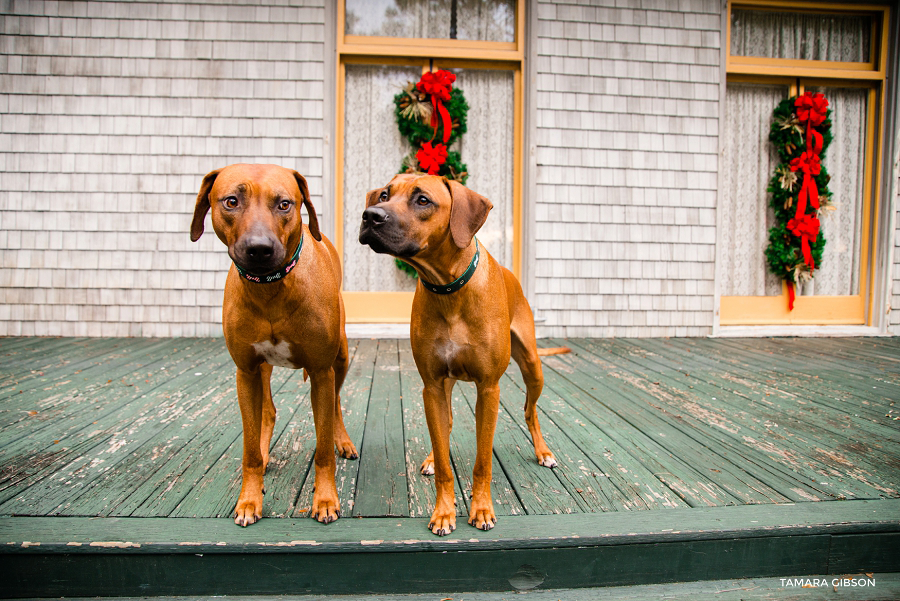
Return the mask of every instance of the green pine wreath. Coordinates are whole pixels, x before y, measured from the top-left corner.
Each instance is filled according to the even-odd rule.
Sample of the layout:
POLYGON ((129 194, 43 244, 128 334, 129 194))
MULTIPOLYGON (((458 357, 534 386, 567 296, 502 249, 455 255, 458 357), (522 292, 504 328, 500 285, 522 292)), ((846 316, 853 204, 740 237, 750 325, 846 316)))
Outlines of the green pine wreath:
MULTIPOLYGON (((767 189, 770 195, 770 204, 774 211, 775 225, 769 229, 769 244, 765 251, 768 267, 771 272, 796 286, 800 281, 814 277, 803 259, 800 238, 791 233, 786 224, 795 217, 797 196, 802 184, 803 174, 791 170, 791 162, 799 157, 806 149, 805 128, 795 113, 796 96, 782 101, 775 109, 769 137, 777 152, 780 162, 777 167, 767 189)), ((830 178, 823 163, 819 174, 814 177, 820 201, 820 210, 807 206, 805 214, 815 216, 822 210, 832 208, 832 196, 827 188, 830 178)), ((825 122, 815 128, 822 134, 823 142, 819 158, 824 159, 826 150, 833 138, 829 108, 825 122)), ((821 229, 815 241, 810 242, 811 254, 816 267, 820 266, 826 241, 821 229)))

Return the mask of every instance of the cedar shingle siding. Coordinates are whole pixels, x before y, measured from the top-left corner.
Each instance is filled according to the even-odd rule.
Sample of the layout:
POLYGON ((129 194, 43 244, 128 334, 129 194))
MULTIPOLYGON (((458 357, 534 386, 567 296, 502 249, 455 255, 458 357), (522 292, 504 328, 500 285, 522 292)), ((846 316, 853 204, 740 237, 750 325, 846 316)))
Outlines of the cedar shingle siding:
POLYGON ((295 168, 307 177, 315 206, 322 207, 325 10, 321 2, 245 5, 207 0, 202 3, 6 1, 0 2, 0 221, 0 335, 153 336, 221 335, 221 301, 229 258, 210 228, 196 245, 188 240, 190 216, 203 174, 233 162, 271 162, 295 168))
POLYGON ((537 168, 535 310, 546 319, 540 332, 550 336, 691 336, 711 334, 713 324, 718 127, 722 4, 718 1, 657 2, 607 2, 608 7, 545 2, 538 2, 536 122, 537 168), (654 4, 658 9, 638 8, 654 4))
MULTIPOLYGON (((332 194, 322 195, 333 147, 326 144, 326 77, 326 26, 325 0, 264 0, 255 5, 224 1, 170 2, 0 1, 0 335, 153 336, 219 335, 222 292, 229 259, 210 228, 198 244, 189 243, 187 227, 202 174, 231 162, 273 162, 298 169, 308 179, 313 199, 330 231, 332 194)), ((542 322, 539 334, 557 336, 694 336, 711 334, 714 321, 717 175, 723 3, 719 0, 609 0, 601 3, 530 2, 537 14, 531 56, 536 68, 534 104, 526 107, 535 124, 534 223, 533 305, 542 322)), ((895 236, 890 331, 900 335, 900 229, 895 236)), ((900 183, 896 159, 894 183, 900 183)))

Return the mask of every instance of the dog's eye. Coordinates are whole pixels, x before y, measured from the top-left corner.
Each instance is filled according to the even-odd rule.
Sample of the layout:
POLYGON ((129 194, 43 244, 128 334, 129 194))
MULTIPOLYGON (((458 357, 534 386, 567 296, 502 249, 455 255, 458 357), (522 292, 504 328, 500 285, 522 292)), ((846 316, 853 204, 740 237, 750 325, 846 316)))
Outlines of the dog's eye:
POLYGON ((379 201, 381 201, 382 202, 387 200, 388 196, 388 194, 386 190, 382 191, 379 197, 379 201))
POLYGON ((423 196, 419 196, 416 200, 416 204, 420 206, 424 206, 429 205, 430 201, 427 197, 423 196))
POLYGON ((281 211, 286 211, 290 209, 292 203, 288 200, 283 200, 278 203, 277 208, 281 211))
POLYGON ((223 200, 226 207, 230 209, 234 209, 238 207, 239 203, 237 199, 234 197, 228 197, 223 200))

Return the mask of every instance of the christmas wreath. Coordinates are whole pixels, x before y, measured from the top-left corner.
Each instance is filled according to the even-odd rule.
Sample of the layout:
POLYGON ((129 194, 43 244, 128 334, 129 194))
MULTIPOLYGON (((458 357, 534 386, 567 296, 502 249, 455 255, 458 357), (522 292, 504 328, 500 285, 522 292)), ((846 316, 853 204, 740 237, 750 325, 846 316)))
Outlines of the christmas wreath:
POLYGON ((796 284, 813 278, 815 268, 821 264, 825 241, 820 229, 819 212, 824 209, 833 208, 831 195, 827 188, 830 178, 821 162, 832 139, 830 113, 827 99, 820 93, 807 92, 803 95, 784 100, 775 109, 769 139, 775 146, 780 161, 768 187, 775 216, 775 224, 769 231, 769 245, 765 252, 770 271, 786 280, 789 294, 789 308, 793 310, 796 284))
MULTIPOLYGON (((409 82, 394 98, 396 119, 400 133, 408 140, 413 149, 402 161, 399 173, 425 173, 442 176, 465 184, 468 177, 467 166, 462 162, 460 152, 448 150, 467 130, 467 119, 468 105, 461 90, 452 86, 456 78, 454 74, 445 70, 425 73, 417 83, 409 82)), ((417 277, 415 270, 404 262, 396 260, 397 267, 413 277, 417 277)))

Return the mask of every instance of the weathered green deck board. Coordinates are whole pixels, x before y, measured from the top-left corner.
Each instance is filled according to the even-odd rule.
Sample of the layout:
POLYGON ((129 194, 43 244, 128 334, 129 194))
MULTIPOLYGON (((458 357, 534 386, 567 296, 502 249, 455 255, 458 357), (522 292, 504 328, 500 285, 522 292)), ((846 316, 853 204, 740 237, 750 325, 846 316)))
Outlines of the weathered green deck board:
MULTIPOLYGON (((770 457, 780 457, 782 461, 789 462, 792 469, 806 475, 809 482, 817 482, 825 491, 839 498, 877 498, 883 492, 890 492, 890 486, 885 487, 876 477, 874 482, 869 482, 870 476, 865 472, 866 462, 856 465, 855 472, 838 484, 833 481, 837 475, 831 462, 822 461, 822 457, 830 459, 829 453, 808 440, 803 441, 797 436, 790 438, 766 429, 765 424, 754 433, 755 422, 766 421, 765 412, 756 412, 753 417, 747 417, 745 410, 748 404, 732 402, 733 395, 721 390, 713 390, 703 398, 697 394, 698 388, 680 391, 678 400, 668 402, 673 409, 697 414, 706 424, 703 430, 712 430, 715 425, 736 437, 740 437, 751 446, 768 451, 770 457), (795 461, 799 457, 807 457, 801 461, 795 461), (749 437, 747 429, 751 430, 749 437)), ((810 428, 804 435, 808 439, 818 439, 819 444, 824 441, 810 428)), ((677 390, 677 384, 667 377, 665 381, 677 390)), ((746 445, 738 451, 749 458, 746 445)), ((659 399, 665 401, 668 397, 660 391, 659 399)), ((833 441, 839 442, 841 438, 831 437, 833 441)), ((659 372, 654 378, 661 378, 659 372)), ((631 361, 638 359, 631 356, 631 361)))
POLYGON ((353 516, 375 515, 382 516, 409 516, 407 476, 403 438, 403 425, 399 360, 397 340, 384 340, 379 343, 363 437, 363 450, 360 455, 357 487, 368 494, 356 497, 352 512, 347 512, 353 516))
MULTIPOLYGON (((616 494, 617 490, 609 484, 607 479, 594 476, 598 471, 586 452, 576 444, 548 417, 539 415, 539 421, 544 438, 553 453, 558 465, 549 471, 558 481, 557 487, 565 492, 575 500, 580 510, 586 512, 609 511, 626 508, 627 501, 616 494)), ((524 416, 525 388, 517 365, 513 363, 500 383, 501 389, 500 401, 505 414, 519 430, 524 438, 524 442, 517 446, 523 461, 533 463, 540 469, 533 451, 533 442, 524 416)), ((540 476, 546 476, 547 472, 539 473, 540 476)))
POLYGON ((30 504, 40 514, 70 514, 74 505, 79 515, 106 514, 105 509, 115 513, 115 504, 146 477, 144 461, 152 463, 181 442, 178 437, 183 433, 192 438, 194 430, 210 424, 219 418, 218 409, 226 398, 232 406, 235 387, 222 384, 216 369, 179 385, 174 380, 146 395, 143 403, 134 403, 138 411, 132 406, 127 407, 127 416, 124 420, 120 414, 109 414, 95 424, 101 441, 91 453, 84 453, 67 464, 60 475, 45 479, 16 496, 14 503, 23 502, 30 504), (96 512, 91 510, 98 501, 105 504, 96 512), (99 490, 104 491, 104 496, 97 495, 99 490))
MULTIPOLYGON (((0 379, 0 389, 5 388, 8 382, 21 374, 31 374, 36 371, 52 368, 64 363, 77 353, 83 345, 95 348, 102 348, 103 344, 92 343, 91 339, 85 338, 44 338, 38 343, 27 337, 17 339, 5 339, 0 345, 0 357, 6 367, 5 372, 0 379)), ((115 344, 115 339, 108 339, 107 344, 115 344)))
MULTIPOLYGON (((822 477, 829 481, 835 477, 829 465, 818 460, 818 456, 826 452, 817 446, 825 441, 812 428, 791 435, 787 428, 776 426, 768 417, 777 418, 764 408, 748 418, 749 399, 737 400, 735 395, 720 388, 710 387, 695 378, 692 385, 679 379, 680 373, 675 370, 662 368, 655 371, 646 381, 655 384, 649 387, 659 402, 667 406, 683 420, 693 420, 697 430, 712 436, 723 433, 745 444, 733 448, 744 460, 753 461, 752 446, 769 452, 770 458, 780 457, 784 461, 790 462, 791 469, 805 473, 810 483, 818 482, 823 485, 815 487, 828 494, 840 498, 877 498, 884 484, 868 482, 874 478, 865 472, 867 460, 859 464, 853 479, 840 485, 822 482, 822 477), (809 459, 799 465, 795 458, 810 454, 816 459, 809 459)), ((642 360, 639 354, 621 355, 623 351, 617 350, 610 355, 619 358, 620 363, 626 366, 631 363, 647 367, 653 364, 642 360)), ((793 500, 812 500, 808 495, 774 483, 779 490, 793 500)), ((628 367, 636 376, 645 377, 640 367, 628 367)), ((778 422, 784 424, 786 420, 778 418, 778 422)), ((840 437, 832 437, 839 441, 840 437)))
MULTIPOLYGON (((12 418, 0 421, 0 432, 5 433, 10 428, 33 434, 39 429, 32 425, 22 428, 24 421, 38 421, 47 425, 55 424, 62 415, 77 414, 80 421, 85 421, 83 400, 86 395, 95 395, 99 389, 132 385, 137 390, 145 389, 146 380, 154 375, 154 368, 162 371, 171 369, 175 359, 184 356, 184 342, 181 349, 170 350, 171 343, 158 342, 138 349, 111 353, 101 359, 94 360, 89 368, 81 369, 76 368, 67 376, 60 376, 57 382, 27 390, 2 402, 12 418)), ((204 345, 200 344, 192 352, 203 352, 204 345)), ((1 456, 5 449, 0 449, 1 456)))
POLYGON ((509 516, 487 533, 463 526, 445 538, 423 537, 422 519, 398 518, 344 519, 325 527, 310 520, 269 519, 242 530, 228 520, 201 519, 181 520, 176 530, 166 518, 87 519, 83 518, 0 518, 0 554, 9 574, 5 596, 200 594, 368 593, 396 591, 400 579, 406 592, 439 592, 511 589, 509 580, 526 564, 543 580, 542 588, 623 585, 707 579, 711 577, 768 577, 897 571, 900 559, 890 550, 900 536, 900 500, 834 502, 830 513, 811 503, 545 516, 509 516), (260 578, 247 578, 247 574, 265 574, 260 578))
MULTIPOLYGON (((734 411, 723 412, 722 407, 714 406, 712 410, 704 408, 703 404, 692 398, 673 407, 682 420, 696 427, 706 429, 707 435, 712 437, 734 453, 744 458, 753 471, 781 493, 795 501, 812 501, 836 498, 834 491, 825 486, 820 485, 817 473, 811 471, 800 477, 795 465, 785 460, 785 453, 768 441, 762 446, 753 437, 746 437, 741 426, 733 423, 732 417, 753 406, 750 402, 743 406, 738 405, 734 411)), ((646 350, 645 345, 628 342, 668 368, 665 372, 676 388, 680 386, 681 393, 688 393, 693 389, 706 393, 707 406, 711 400, 724 403, 726 395, 719 389, 707 384, 706 378, 714 382, 716 378, 705 375, 704 369, 697 369, 696 363, 686 366, 667 356, 661 357, 646 350), (683 380, 679 377, 682 373, 691 380, 683 380)), ((764 421, 756 416, 753 421, 764 421)))
MULTIPOLYGON (((545 358, 545 391, 538 405, 544 433, 560 464, 554 471, 537 465, 523 414, 524 388, 514 363, 501 382, 501 407, 494 447, 492 490, 498 515, 617 512, 678 507, 797 502, 816 499, 897 497, 900 486, 900 422, 871 417, 890 401, 863 387, 879 374, 892 379, 891 367, 900 363, 900 345, 884 339, 857 340, 812 340, 597 340, 541 341, 545 345, 569 344, 574 354, 545 358), (802 375, 817 378, 815 386, 787 387, 781 377, 802 375), (821 376, 839 366, 856 374, 851 378, 821 376), (867 413, 858 410, 865 401, 873 402, 867 413), (786 360, 779 348, 794 349, 786 360)), ((240 485, 240 421, 234 389, 234 368, 221 339, 126 340, 122 339, 0 339, 0 352, 15 353, 11 369, 0 362, 0 379, 22 371, 38 355, 47 369, 19 394, 0 400, 0 515, 230 516, 240 485), (39 413, 9 419, 25 399, 39 413)), ((435 484, 417 471, 430 446, 421 397, 421 384, 407 340, 360 340, 351 343, 351 363, 343 391, 345 423, 362 456, 358 462, 338 459, 336 475, 344 516, 430 516, 435 484)), ((312 497, 314 434, 307 383, 298 372, 277 368, 272 382, 278 413, 263 513, 269 517, 305 516, 312 497)), ((455 389, 451 458, 457 478, 458 515, 467 516, 474 456, 474 386, 460 382, 455 389)))
MULTIPOLYGON (((353 362, 350 364, 341 393, 341 398, 345 424, 348 434, 360 453, 364 453, 365 440, 363 435, 370 398, 378 347, 378 340, 359 340, 353 362)), ((338 458, 336 465, 335 478, 342 514, 350 515, 355 504, 355 499, 360 460, 346 460, 338 458)), ((301 487, 292 516, 298 517, 307 515, 311 506, 314 490, 314 467, 311 466, 301 487)))
POLYGON ((868 443, 880 451, 887 452, 886 445, 892 445, 897 452, 895 440, 890 439, 899 427, 889 425, 886 419, 884 423, 868 418, 860 417, 849 410, 856 408, 848 405, 839 410, 827 406, 823 407, 814 402, 810 403, 796 394, 772 387, 767 382, 701 369, 690 373, 689 369, 697 365, 695 360, 690 366, 683 357, 654 351, 654 343, 646 343, 639 341, 628 341, 632 346, 648 354, 648 359, 662 366, 679 370, 675 376, 681 381, 702 381, 723 391, 737 395, 751 402, 754 417, 770 419, 778 418, 779 423, 786 418, 799 427, 810 426, 816 429, 813 433, 826 432, 841 437, 850 437, 853 441, 859 428, 865 429, 873 434, 880 434, 886 439, 884 445, 872 440, 868 443))
POLYGON ((299 372, 276 368, 272 383, 277 415, 261 522, 242 530, 230 518, 240 485, 241 434, 233 365, 221 339, 130 340, 0 339, 0 382, 17 374, 24 390, 0 399, 0 515, 29 517, 0 517, 0 554, 12 577, 0 595, 41 596, 130 594, 268 594, 390 591, 401 580, 408 591, 503 590, 524 563, 543 571, 543 587, 607 585, 730 577, 900 570, 900 499, 895 486, 900 480, 900 423, 883 416, 895 401, 900 345, 896 340, 598 340, 540 341, 543 346, 569 345, 574 354, 544 358, 545 389, 538 406, 544 434, 560 465, 553 471, 537 465, 523 415, 524 389, 515 364, 501 381, 501 409, 494 445, 492 490, 499 523, 486 533, 466 526, 474 451, 474 385, 459 382, 454 392, 451 458, 457 480, 458 528, 448 538, 433 537, 425 528, 434 500, 433 480, 417 472, 430 447, 417 374, 408 341, 352 340, 350 369, 342 392, 346 426, 362 455, 359 461, 338 460, 336 478, 345 518, 325 527, 305 517, 312 497, 314 436, 308 384, 299 372), (875 499, 835 501, 838 496, 875 499))
MULTIPOLYGON (((301 376, 293 371, 280 387, 272 386, 273 398, 276 408, 276 424, 271 445, 270 459, 265 478, 266 490, 263 509, 263 517, 283 517, 291 512, 314 451, 314 440, 311 414, 308 403, 308 384, 304 387, 301 376)), ((242 443, 239 408, 233 407, 235 426, 220 434, 223 442, 228 442, 227 448, 219 454, 204 449, 195 463, 202 464, 204 471, 168 515, 179 517, 230 517, 240 491, 242 443)), ((288 370, 275 368, 275 372, 288 370)))
POLYGON ((836 385, 843 391, 866 399, 874 395, 881 396, 887 393, 900 394, 900 385, 873 379, 884 375, 884 369, 878 367, 871 361, 857 359, 837 358, 832 351, 836 344, 830 340, 822 344, 822 352, 812 353, 800 343, 793 340, 780 342, 776 340, 766 339, 759 348, 752 348, 734 341, 721 341, 722 347, 739 353, 751 360, 758 358, 759 362, 763 362, 771 356, 778 356, 780 371, 791 370, 792 375, 813 391, 821 379, 836 385), (879 385, 873 388, 873 384, 879 385))
POLYGON ((71 398, 70 393, 84 391, 86 382, 105 382, 129 375, 136 367, 146 363, 145 358, 152 355, 161 355, 158 350, 165 347, 164 341, 149 341, 134 347, 114 345, 104 345, 102 350, 109 351, 102 353, 88 361, 69 365, 48 375, 42 375, 38 372, 21 386, 13 386, 8 394, 0 400, 4 406, 3 415, 11 412, 13 419, 4 418, 0 423, 0 428, 16 422, 15 415, 40 416, 40 410, 58 410, 66 407, 66 402, 71 398))
POLYGON ((731 341, 712 340, 708 345, 698 346, 687 340, 670 340, 673 346, 687 347, 724 365, 736 364, 738 370, 758 370, 760 376, 767 376, 771 383, 785 390, 802 391, 804 396, 823 404, 836 407, 834 401, 866 401, 863 405, 857 407, 858 412, 876 419, 883 414, 877 407, 886 406, 885 397, 873 390, 868 378, 842 366, 828 367, 806 360, 801 360, 786 353, 766 352, 765 346, 752 350, 747 350, 731 341), (831 394, 822 395, 823 389, 831 394))
POLYGON ((76 458, 111 439, 122 419, 122 412, 127 415, 149 409, 158 403, 154 395, 167 386, 182 387, 189 385, 190 380, 183 382, 178 379, 193 369, 219 370, 228 361, 221 345, 214 351, 199 344, 201 352, 178 356, 174 354, 146 359, 150 362, 141 369, 135 371, 134 386, 124 385, 120 382, 110 383, 101 376, 99 384, 90 382, 82 389, 72 393, 71 410, 57 414, 36 424, 10 431, 1 431, 0 460, 4 460, 0 485, 0 500, 4 500, 46 477, 55 475, 70 458, 76 458))
MULTIPOLYGON (((408 487, 409 513, 411 517, 431 517, 436 496, 433 478, 420 474, 420 466, 431 450, 430 438, 424 413, 422 392, 423 386, 413 358, 409 340, 399 340, 398 345, 398 354, 400 371, 406 481, 408 487)), ((465 505, 456 486, 458 516, 465 515, 464 510, 465 505)))
MULTIPOLYGON (((5 367, 4 373, 0 378, 0 398, 33 386, 32 382, 40 378, 50 379, 55 371, 62 370, 66 375, 78 368, 78 363, 88 362, 95 356, 105 354, 108 350, 126 342, 125 340, 109 339, 100 344, 94 343, 89 339, 72 339, 68 342, 61 340, 50 340, 20 357, 0 351, 0 356, 5 367)), ((151 344, 152 340, 147 339, 146 343, 151 344)))
MULTIPOLYGON (((651 352, 646 361, 633 352, 627 358, 652 370, 682 399, 684 409, 714 427, 720 428, 754 445, 759 440, 767 440, 772 454, 787 460, 811 453, 815 461, 805 462, 820 476, 832 479, 835 464, 857 466, 852 478, 866 484, 863 489, 856 489, 855 496, 874 488, 867 497, 877 496, 877 491, 897 492, 897 481, 885 481, 877 474, 886 460, 900 465, 895 456, 884 456, 885 448, 894 445, 890 437, 893 433, 874 423, 853 419, 849 416, 808 404, 800 411, 788 404, 797 397, 776 391, 766 394, 753 382, 716 378, 702 369, 684 377, 678 368, 685 369, 685 365, 672 362, 651 352), (872 456, 870 446, 882 453, 878 458, 872 456), (865 443, 859 440, 861 430, 867 434, 865 443), (725 415, 715 412, 718 407, 725 408, 725 415)), ((835 496, 845 496, 849 493, 834 487, 828 492, 835 496)), ((796 460, 791 466, 796 469, 796 460)))
MULTIPOLYGON (((821 407, 824 411, 833 411, 835 417, 842 419, 845 414, 865 429, 886 436, 885 449, 896 456, 900 452, 900 448, 894 434, 900 431, 900 425, 884 415, 892 400, 886 399, 875 390, 850 391, 847 384, 848 378, 841 377, 824 379, 813 375, 813 380, 809 377, 800 377, 788 367, 778 365, 786 362, 779 357, 766 360, 756 353, 749 353, 729 348, 726 352, 737 358, 727 359, 710 353, 709 349, 701 347, 694 347, 695 361, 715 367, 730 377, 755 382, 786 397, 794 399, 797 404, 821 407)), ((683 341, 666 341, 666 345, 678 350, 686 348, 683 341)))
POLYGON ((588 483, 597 482, 601 489, 606 491, 616 510, 650 509, 687 507, 680 497, 658 479, 651 471, 606 433, 604 427, 608 429, 620 420, 613 412, 603 416, 603 406, 592 402, 592 409, 599 412, 599 424, 578 410, 572 401, 581 395, 582 391, 567 386, 562 378, 545 364, 544 368, 545 386, 538 403, 542 428, 545 422, 552 423, 581 449, 591 463, 577 468, 582 472, 588 483), (563 388, 566 392, 558 393, 556 388, 563 388), (608 481, 610 486, 604 488, 603 481, 608 481))
POLYGON ((562 356, 558 360, 575 368, 566 377, 583 388, 593 383, 605 385, 610 392, 622 395, 618 402, 610 400, 607 404, 616 408, 617 413, 650 440, 648 447, 656 448, 658 457, 668 456, 677 460, 670 469, 673 474, 680 475, 692 490, 710 490, 714 504, 765 503, 788 501, 785 497, 754 476, 747 473, 729 457, 727 451, 697 430, 684 431, 677 419, 658 409, 659 392, 652 382, 628 373, 605 357, 601 362, 610 365, 609 376, 601 380, 589 374, 592 363, 575 354, 562 356), (623 395, 626 385, 631 394, 627 396, 623 395))
MULTIPOLYGON (((895 601, 900 598, 900 573, 879 573, 873 576, 876 586, 842 586, 835 591, 831 585, 819 586, 815 590, 801 588, 807 579, 795 577, 785 582, 779 577, 709 580, 694 582, 604 587, 527 590, 528 601, 558 601, 562 599, 582 601, 709 601, 895 601)), ((340 601, 436 601, 435 593, 405 594, 393 594, 341 596, 340 601)), ((466 601, 520 601, 520 591, 503 592, 467 592, 458 596, 466 601)), ((231 596, 229 601, 321 601, 322 596, 304 595, 296 596, 274 595, 247 597, 231 596)), ((205 597, 152 598, 145 597, 110 598, 106 601, 206 601, 205 597)), ((857 582, 869 580, 863 572, 846 576, 857 582)), ((835 578, 844 579, 844 575, 826 579, 830 582, 835 578)), ((86 598, 71 601, 88 601, 86 598)))
POLYGON ((49 387, 57 390, 71 388, 93 379, 98 370, 106 371, 117 366, 127 367, 151 354, 159 354, 159 349, 169 347, 171 342, 158 339, 148 339, 135 343, 125 339, 111 339, 95 346, 87 343, 90 350, 82 355, 91 355, 83 360, 79 358, 73 361, 61 360, 59 365, 47 370, 35 369, 24 376, 20 375, 15 381, 0 394, 0 398, 8 397, 23 404, 33 402, 33 398, 42 398, 42 392, 49 387))
POLYGON ((776 352, 800 359, 812 360, 821 366, 847 369, 851 368, 854 373, 861 372, 890 384, 890 388, 896 391, 900 380, 900 376, 897 372, 900 367, 898 360, 885 354, 873 351, 877 346, 862 339, 829 339, 825 345, 821 342, 813 347, 807 339, 792 339, 788 340, 766 339, 766 341, 776 352))

